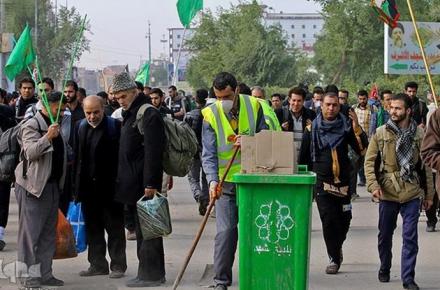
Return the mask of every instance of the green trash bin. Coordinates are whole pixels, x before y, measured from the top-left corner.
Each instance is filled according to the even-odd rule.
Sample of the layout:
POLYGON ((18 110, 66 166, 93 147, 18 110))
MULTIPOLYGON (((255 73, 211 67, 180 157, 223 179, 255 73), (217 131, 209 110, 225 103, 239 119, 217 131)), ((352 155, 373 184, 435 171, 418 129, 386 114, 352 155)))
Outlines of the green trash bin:
POLYGON ((303 290, 308 288, 309 255, 311 224, 311 210, 313 187, 316 181, 316 174, 307 171, 307 166, 299 166, 298 174, 294 175, 248 174, 237 174, 233 176, 238 192, 237 200, 239 211, 239 285, 241 290, 303 290))

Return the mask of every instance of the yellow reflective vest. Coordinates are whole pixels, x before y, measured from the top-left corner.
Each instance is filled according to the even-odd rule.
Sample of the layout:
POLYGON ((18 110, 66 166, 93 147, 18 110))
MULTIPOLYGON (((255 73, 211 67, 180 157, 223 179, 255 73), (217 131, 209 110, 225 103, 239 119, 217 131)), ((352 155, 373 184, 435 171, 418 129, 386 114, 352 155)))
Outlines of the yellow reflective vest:
MULTIPOLYGON (((234 146, 235 141, 233 137, 237 135, 231 125, 224 111, 220 101, 218 101, 201 111, 205 121, 209 123, 214 130, 216 135, 217 145, 218 171, 220 181, 225 172, 228 162, 232 158, 234 151, 234 146)), ((256 133, 258 112, 260 107, 260 104, 256 98, 245 95, 239 95, 239 102, 240 106, 237 127, 238 131, 238 135, 248 135, 252 136, 256 133)), ((239 152, 226 177, 225 181, 232 182, 232 176, 241 171, 241 157, 239 152)))
POLYGON ((278 119, 273 109, 268 103, 266 100, 261 99, 257 99, 260 103, 262 108, 265 121, 269 128, 269 130, 274 131, 281 131, 281 127, 278 119))

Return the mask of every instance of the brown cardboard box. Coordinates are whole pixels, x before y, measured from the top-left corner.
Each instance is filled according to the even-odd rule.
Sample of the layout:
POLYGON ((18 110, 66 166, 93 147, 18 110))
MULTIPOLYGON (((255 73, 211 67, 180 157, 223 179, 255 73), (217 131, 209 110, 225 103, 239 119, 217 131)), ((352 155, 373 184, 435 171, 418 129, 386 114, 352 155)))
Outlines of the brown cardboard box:
POLYGON ((242 173, 294 174, 296 173, 296 152, 294 140, 292 132, 285 132, 264 130, 254 136, 242 136, 241 145, 241 157, 242 173))

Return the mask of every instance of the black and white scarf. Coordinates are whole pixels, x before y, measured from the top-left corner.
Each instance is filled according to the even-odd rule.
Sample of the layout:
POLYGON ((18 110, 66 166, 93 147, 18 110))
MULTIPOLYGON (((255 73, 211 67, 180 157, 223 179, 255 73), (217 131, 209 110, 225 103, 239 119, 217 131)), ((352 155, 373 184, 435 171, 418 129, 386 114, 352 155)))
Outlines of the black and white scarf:
POLYGON ((417 130, 417 125, 415 121, 411 120, 410 126, 404 130, 398 127, 396 123, 389 119, 386 124, 386 128, 391 131, 397 136, 396 149, 396 155, 398 163, 400 167, 400 174, 402 179, 406 182, 414 182, 418 176, 414 174, 415 172, 415 166, 413 158, 415 145, 413 141, 417 130))

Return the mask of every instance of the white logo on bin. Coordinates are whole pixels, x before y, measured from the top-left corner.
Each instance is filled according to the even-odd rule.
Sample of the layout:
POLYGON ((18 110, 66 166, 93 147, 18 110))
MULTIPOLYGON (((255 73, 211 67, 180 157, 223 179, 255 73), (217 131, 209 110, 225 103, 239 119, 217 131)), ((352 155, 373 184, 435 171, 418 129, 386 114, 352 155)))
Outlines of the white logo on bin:
MULTIPOLYGON (((270 202, 270 203, 261 205, 259 214, 255 220, 255 224, 258 229, 258 235, 261 240, 271 244, 278 244, 279 242, 288 240, 290 236, 290 230, 295 226, 295 222, 291 216, 290 209, 288 206, 282 204, 278 201, 270 202)), ((277 245, 276 250, 277 254, 286 253, 290 254, 290 247, 283 248, 277 245)), ((256 252, 270 252, 268 245, 263 246, 256 246, 256 252)))

